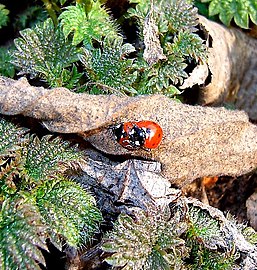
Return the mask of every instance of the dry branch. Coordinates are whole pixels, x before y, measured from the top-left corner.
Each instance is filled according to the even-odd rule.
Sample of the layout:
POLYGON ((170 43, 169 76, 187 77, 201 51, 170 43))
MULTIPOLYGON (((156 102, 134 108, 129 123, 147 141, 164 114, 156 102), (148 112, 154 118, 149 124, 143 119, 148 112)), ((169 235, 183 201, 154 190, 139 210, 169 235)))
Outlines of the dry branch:
POLYGON ((164 96, 159 95, 132 97, 119 97, 112 95, 108 96, 100 95, 75 94, 64 88, 57 88, 49 90, 30 86, 24 78, 17 81, 0 76, 0 114, 15 115, 19 114, 35 118, 42 122, 50 131, 62 133, 78 133, 98 149, 103 152, 115 155, 125 155, 150 159, 161 162, 163 175, 178 186, 182 186, 198 177, 220 175, 238 175, 246 173, 257 167, 257 127, 249 122, 246 114, 241 111, 230 111, 223 108, 213 108, 180 104, 164 96), (114 124, 128 120, 150 120, 158 122, 163 129, 164 133, 163 141, 157 149, 148 152, 144 150, 129 151, 121 147, 116 141, 110 127, 114 124))

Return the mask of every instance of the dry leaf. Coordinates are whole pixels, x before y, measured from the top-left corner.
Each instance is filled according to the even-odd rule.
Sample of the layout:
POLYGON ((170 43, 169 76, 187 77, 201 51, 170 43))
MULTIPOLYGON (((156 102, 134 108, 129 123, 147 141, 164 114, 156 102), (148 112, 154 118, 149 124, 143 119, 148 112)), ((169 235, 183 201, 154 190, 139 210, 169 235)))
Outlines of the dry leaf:
MULTIPOLYGON (((100 206, 102 211, 113 217, 120 212, 131 214, 136 217, 143 207, 150 215, 165 208, 171 202, 178 207, 186 210, 190 205, 200 209, 204 212, 207 212, 210 217, 217 221, 219 225, 219 229, 224 237, 214 237, 203 243, 210 249, 222 248, 226 250, 236 251, 243 255, 240 260, 240 265, 245 269, 255 269, 257 264, 257 248, 246 240, 233 219, 226 218, 222 212, 218 209, 205 204, 193 198, 189 198, 182 196, 180 190, 171 188, 169 182, 158 175, 160 169, 158 163, 139 160, 128 160, 123 163, 112 161, 95 151, 90 150, 85 152, 85 161, 80 164, 83 171, 76 179, 84 187, 94 193, 100 206), (234 246, 230 246, 233 240, 234 246)), ((98 247, 83 255, 82 261, 87 261, 87 257, 93 252, 98 260, 97 253, 98 247)))
POLYGON ((87 155, 84 162, 80 162, 80 167, 84 173, 83 175, 79 175, 78 180, 87 190, 91 190, 101 201, 101 208, 105 210, 109 213, 114 213, 123 210, 123 212, 127 212, 128 207, 138 207, 145 210, 152 209, 164 205, 176 199, 180 195, 180 191, 171 188, 169 181, 160 175, 161 167, 160 163, 140 160, 128 160, 121 163, 110 160, 99 153, 91 150, 86 152, 87 155))
POLYGON ((143 32, 145 48, 144 50, 143 57, 148 64, 152 65, 156 63, 160 60, 165 60, 166 56, 164 55, 163 50, 160 43, 159 36, 159 32, 158 27, 154 19, 154 10, 153 5, 152 5, 148 15, 147 15, 145 19, 143 32))
POLYGON ((187 79, 185 79, 183 83, 179 88, 180 89, 184 89, 192 87, 196 85, 204 85, 204 84, 209 73, 208 65, 206 63, 202 63, 202 64, 197 65, 187 79))
MULTIPOLYGON (((210 82, 202 87, 200 91, 199 103, 203 105, 208 104, 217 105, 223 102, 230 102, 234 103, 238 109, 245 110, 249 115, 251 119, 257 119, 257 40, 234 28, 228 28, 205 18, 206 17, 199 16, 200 23, 207 32, 209 36, 209 54, 207 62, 211 78, 210 82)), ((198 80, 202 81, 201 76, 198 80)))
POLYGON ((247 211, 247 217, 250 222, 250 224, 256 231, 257 229, 257 193, 256 191, 247 199, 246 203, 247 211))
POLYGON ((221 108, 213 108, 181 104, 161 95, 130 97, 119 97, 112 95, 98 95, 76 94, 64 88, 57 88, 49 90, 30 86, 25 79, 18 81, 0 77, 0 113, 11 115, 20 114, 38 119, 51 131, 62 133, 78 133, 99 150, 108 154, 117 155, 126 155, 132 158, 139 157, 159 161, 162 165, 162 172, 163 176, 178 186, 182 186, 200 177, 207 176, 232 175, 240 175, 248 172, 257 167, 257 127, 249 122, 246 113, 239 111, 232 111, 221 108), (158 148, 151 151, 140 150, 134 151, 126 150, 117 143, 111 128, 113 124, 129 120, 137 121, 142 120, 151 120, 159 123, 163 129, 164 135, 162 142, 158 148))

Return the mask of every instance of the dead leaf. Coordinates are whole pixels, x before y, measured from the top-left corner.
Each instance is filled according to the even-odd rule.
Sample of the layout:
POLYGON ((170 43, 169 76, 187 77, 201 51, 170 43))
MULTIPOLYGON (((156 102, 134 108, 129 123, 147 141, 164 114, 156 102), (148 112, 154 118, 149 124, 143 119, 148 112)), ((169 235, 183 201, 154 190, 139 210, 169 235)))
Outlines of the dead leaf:
POLYGON ((251 227, 252 226, 256 231, 257 229, 257 193, 256 191, 247 199, 246 203, 247 211, 247 218, 249 219, 251 227))
POLYGON ((156 63, 160 60, 165 60, 166 56, 164 55, 163 50, 160 43, 158 25, 157 27, 156 22, 154 19, 154 9, 153 5, 152 5, 148 15, 147 15, 145 19, 143 32, 145 48, 144 50, 143 57, 149 65, 152 65, 156 63))
POLYGON ((159 161, 162 165, 162 172, 163 176, 178 186, 182 186, 200 177, 207 176, 231 175, 235 176, 246 173, 257 167, 257 127, 249 122, 247 115, 243 112, 227 110, 223 108, 213 108, 181 104, 162 95, 158 95, 131 97, 119 97, 112 95, 98 95, 76 94, 64 88, 47 89, 30 86, 25 79, 17 81, 0 76, 0 110, 1 114, 14 115, 19 114, 35 118, 42 122, 50 131, 62 133, 78 133, 99 150, 105 153, 113 155, 125 155, 131 158, 142 158, 159 161), (140 150, 134 151, 126 150, 117 143, 111 128, 113 124, 129 120, 137 121, 144 120, 151 120, 157 122, 162 127, 164 134, 162 142, 158 148, 151 151, 140 150))
POLYGON ((153 209, 159 206, 165 205, 174 200, 180 195, 180 191, 170 187, 170 182, 160 175, 161 167, 159 163, 151 161, 135 160, 128 160, 121 163, 112 161, 105 157, 95 151, 90 150, 86 152, 85 161, 80 163, 80 167, 84 173, 84 175, 79 175, 78 180, 87 190, 91 190, 95 194, 97 194, 98 200, 101 200, 101 208, 103 208, 109 213, 114 213, 118 211, 123 211, 129 207, 138 207, 145 210, 153 209))
MULTIPOLYGON (((249 36, 238 29, 234 28, 228 28, 205 18, 206 17, 199 16, 199 22, 208 34, 210 42, 209 47, 209 53, 207 62, 210 74, 210 82, 200 88, 199 104, 205 105, 207 104, 218 105, 224 102, 234 103, 238 109, 245 110, 253 120, 257 120, 257 40, 249 36)), ((200 76, 199 82, 203 80, 200 76)), ((196 81, 199 80, 196 76, 196 81)))
POLYGON ((183 83, 179 88, 179 89, 183 89, 190 88, 196 85, 200 85, 198 86, 204 85, 204 84, 209 73, 208 65, 206 63, 202 63, 202 64, 196 66, 192 72, 187 79, 185 79, 183 83))

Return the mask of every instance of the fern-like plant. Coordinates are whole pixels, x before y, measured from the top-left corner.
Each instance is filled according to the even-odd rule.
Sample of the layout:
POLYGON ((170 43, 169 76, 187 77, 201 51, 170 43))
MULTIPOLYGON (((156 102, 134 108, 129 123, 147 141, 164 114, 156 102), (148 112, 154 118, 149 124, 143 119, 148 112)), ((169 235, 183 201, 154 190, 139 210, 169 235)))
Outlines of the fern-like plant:
MULTIPOLYGON (((153 6, 151 0, 145 1, 138 0, 130 2, 137 3, 136 7, 128 10, 127 18, 134 18, 137 22, 141 31, 141 38, 146 40, 147 28, 152 27, 150 31, 149 35, 155 35, 160 40, 160 44, 163 54, 160 60, 154 61, 152 65, 144 66, 143 74, 141 73, 138 92, 141 93, 160 93, 172 96, 179 93, 179 91, 174 91, 174 85, 178 85, 182 84, 184 79, 188 76, 184 69, 191 63, 205 61, 207 51, 202 39, 198 35, 193 32, 197 31, 195 27, 198 23, 197 18, 197 9, 191 4, 186 1, 181 0, 165 1, 155 1, 153 6), (149 16, 151 16, 151 20, 149 24, 147 21, 149 16)), ((151 45, 156 47, 156 43, 151 45)), ((154 50, 151 54, 155 54, 154 50)))
POLYGON ((13 78, 15 74, 15 68, 13 64, 11 63, 12 59, 12 54, 13 48, 9 47, 0 47, 0 74, 3 74, 1 75, 13 78))
POLYGON ((40 269, 39 264, 44 264, 44 260, 38 248, 46 249, 45 242, 47 237, 60 248, 64 238, 69 245, 79 247, 90 241, 102 219, 100 211, 96 207, 94 198, 83 190, 81 186, 65 177, 65 170, 71 162, 77 161, 81 157, 78 151, 59 139, 46 136, 40 140, 34 136, 26 135, 26 130, 17 128, 1 118, 0 123, 0 164, 1 168, 0 179, 0 264, 3 270, 23 269, 40 269))
POLYGON ((165 213, 153 215, 155 216, 147 216, 142 212, 137 216, 137 221, 133 221, 131 217, 121 214, 113 229, 104 240, 102 247, 103 250, 107 252, 114 253, 105 260, 113 266, 119 266, 126 270, 139 269, 176 269, 183 264, 181 260, 182 256, 187 256, 187 249, 184 240, 180 237, 186 231, 186 224, 183 222, 177 223, 177 219, 171 220, 165 213))
POLYGON ((39 182, 46 178, 49 174, 52 177, 61 173, 66 169, 68 164, 73 161, 79 158, 79 154, 74 151, 74 149, 68 147, 69 144, 66 142, 62 142, 59 138, 51 139, 51 136, 45 136, 40 140, 34 136, 30 136, 28 143, 28 147, 23 147, 21 155, 25 158, 24 167, 23 173, 30 178, 31 181, 35 182, 39 182))
POLYGON ((143 213, 139 213, 135 222, 131 217, 121 214, 114 226, 114 229, 105 237, 102 245, 102 249, 110 254, 106 261, 111 265, 115 267, 122 267, 127 270, 134 269, 140 270, 173 269, 206 269, 220 270, 231 269, 235 262, 236 257, 232 250, 233 243, 231 239, 222 232, 218 221, 203 210, 197 207, 178 205, 174 206, 172 218, 167 210, 156 213, 147 216, 143 213))
POLYGON ((86 70, 87 75, 90 80, 87 87, 90 93, 98 94, 103 92, 107 93, 122 94, 128 93, 133 94, 137 93, 133 86, 137 78, 137 72, 136 67, 133 59, 125 58, 128 54, 135 51, 135 49, 130 43, 122 44, 122 39, 113 40, 106 38, 103 43, 101 48, 97 48, 90 50, 84 49, 84 54, 79 57, 86 70))
POLYGON ((38 24, 43 22, 47 19, 47 15, 43 7, 42 7, 38 5, 34 6, 29 6, 23 11, 16 16, 14 23, 14 27, 18 30, 22 30, 26 28, 30 28, 34 27, 38 24))
POLYGON ((10 197, 1 202, 0 217, 0 261, 1 269, 5 270, 22 269, 40 270, 39 263, 44 264, 44 259, 41 252, 38 248, 46 249, 43 238, 45 236, 46 229, 43 225, 37 208, 26 199, 27 198, 17 194, 16 196, 10 197))
POLYGON ((13 64, 14 64, 21 69, 20 74, 29 74, 31 78, 38 76, 44 80, 52 87, 66 86, 73 88, 76 86, 82 74, 79 73, 73 63, 78 60, 78 54, 79 50, 70 43, 68 39, 66 39, 60 27, 55 28, 50 18, 43 23, 38 25, 33 29, 25 29, 20 32, 21 36, 13 41, 17 49, 13 54, 13 64))
POLYGON ((91 241, 93 234, 97 231, 98 225, 101 220, 101 215, 99 211, 96 207, 94 198, 88 194, 77 184, 59 176, 57 179, 46 181, 39 186, 34 190, 33 195, 44 225, 47 226, 48 233, 51 237, 51 240, 59 246, 61 246, 60 235, 66 239, 69 245, 76 247, 80 247, 91 241))
POLYGON ((256 26, 257 24, 257 2, 254 0, 232 0, 228 1, 224 0, 201 0, 202 3, 208 3, 209 16, 213 16, 218 15, 222 23, 228 26, 231 24, 232 19, 234 20, 235 24, 242 28, 246 28, 245 29, 249 28, 249 18, 256 26))
POLYGON ((197 9, 190 3, 185 0, 174 0, 170 2, 158 0, 153 5, 151 0, 143 1, 131 1, 136 6, 127 10, 126 19, 137 23, 140 32, 138 37, 137 44, 145 44, 141 46, 133 46, 129 43, 125 43, 117 25, 99 0, 93 1, 88 0, 66 7, 59 17, 59 23, 55 29, 53 22, 48 20, 32 29, 21 30, 21 37, 15 40, 17 50, 14 54, 13 63, 21 69, 20 74, 29 74, 32 78, 38 76, 44 80, 52 87, 65 86, 71 89, 76 87, 82 91, 87 91, 94 94, 103 93, 130 94, 128 95, 161 93, 172 97, 181 94, 176 86, 182 84, 184 79, 188 76, 186 69, 189 65, 194 65, 206 59, 206 49, 202 39, 195 33, 197 22, 197 9), (82 71, 79 60, 81 61, 85 70, 82 71))
POLYGON ((63 32, 66 38, 67 38, 69 34, 73 33, 72 44, 77 45, 82 42, 87 46, 93 46, 92 42, 96 41, 100 42, 103 37, 116 38, 118 37, 118 31, 117 27, 112 19, 108 13, 99 1, 91 1, 91 5, 88 11, 83 4, 78 4, 75 6, 71 6, 67 7, 65 11, 59 16, 60 23, 63 29, 63 32))

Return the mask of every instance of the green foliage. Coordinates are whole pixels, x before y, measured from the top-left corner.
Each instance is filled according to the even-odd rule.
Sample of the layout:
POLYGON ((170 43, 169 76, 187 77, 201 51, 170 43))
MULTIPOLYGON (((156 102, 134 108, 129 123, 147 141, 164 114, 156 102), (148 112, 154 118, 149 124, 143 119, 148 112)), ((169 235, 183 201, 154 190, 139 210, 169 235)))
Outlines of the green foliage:
POLYGON ((26 29, 20 32, 21 37, 14 40, 15 45, 17 49, 13 54, 14 58, 13 63, 14 64, 21 69, 20 74, 29 74, 32 78, 38 76, 47 81, 51 87, 69 86, 73 80, 72 89, 77 83, 82 74, 78 75, 77 68, 71 65, 78 60, 78 49, 71 44, 64 36, 60 27, 55 29, 52 21, 49 19, 43 23, 38 25, 33 29, 26 29), (70 72, 70 67, 74 67, 70 72))
POLYGON ((46 248, 44 244, 45 239, 48 238, 54 243, 61 246, 61 240, 65 239, 67 243, 73 246, 80 246, 90 241, 93 235, 102 219, 100 212, 96 207, 95 199, 83 190, 80 186, 65 177, 65 171, 70 163, 78 160, 81 156, 74 147, 70 148, 68 143, 46 136, 40 140, 34 136, 29 137, 24 129, 18 129, 13 125, 5 120, 1 119, 0 122, 0 154, 1 158, 0 169, 0 207, 2 208, 0 219, 0 263, 3 269, 39 269, 37 263, 44 263, 41 253, 37 247, 46 248))
POLYGON ((158 36, 165 58, 156 62, 152 65, 148 66, 143 65, 144 72, 141 75, 138 88, 136 88, 140 94, 151 93, 161 93, 171 97, 175 94, 181 94, 178 90, 174 92, 174 85, 182 84, 184 79, 188 77, 188 74, 184 71, 189 64, 205 61, 207 51, 202 39, 195 33, 197 22, 197 9, 191 4, 186 1, 181 0, 167 1, 157 1, 154 3, 154 7, 151 7, 150 0, 146 1, 138 0, 135 8, 129 8, 127 18, 134 18, 137 22, 141 31, 140 38, 145 38, 144 30, 153 26, 146 24, 146 18, 151 14, 153 22, 152 23, 158 28, 158 32, 153 33, 158 36))
POLYGON ((102 246, 103 251, 108 252, 107 262, 114 267, 123 267, 122 269, 152 270, 159 269, 208 269, 219 270, 232 269, 236 259, 233 252, 233 245, 232 238, 225 236, 221 229, 219 222, 203 209, 194 206, 181 204, 173 205, 172 218, 168 210, 151 213, 148 216, 142 212, 136 215, 137 217, 135 221, 127 215, 121 214, 114 225, 114 229, 105 237, 102 246))
POLYGON ((20 144, 24 139, 25 138, 21 139, 21 137, 25 132, 25 130, 23 129, 19 129, 9 122, 3 119, 0 119, 0 156, 1 158, 13 151, 14 151, 20 148, 20 144))
POLYGON ((100 42, 102 39, 102 37, 117 38, 118 34, 117 28, 107 12, 102 6, 99 1, 92 1, 90 9, 87 13, 84 6, 84 5, 77 4, 76 6, 71 6, 67 7, 65 11, 59 16, 60 23, 63 29, 63 32, 66 38, 73 32, 73 37, 72 44, 77 45, 83 41, 86 46, 92 47, 92 41, 94 40, 100 42))
POLYGON ((205 59, 206 54, 206 50, 205 49, 202 45, 202 41, 198 38, 200 37, 194 33, 188 32, 189 31, 185 31, 183 32, 179 32, 177 36, 174 39, 172 44, 167 44, 167 52, 172 55, 173 54, 178 56, 179 57, 181 55, 195 59, 205 59))
MULTIPOLYGON (((186 69, 190 64, 190 69, 198 63, 206 60, 206 48, 201 38, 195 33, 198 22, 197 15, 197 10, 190 1, 182 0, 165 1, 157 0, 152 7, 150 0, 145 1, 141 0, 132 1, 134 8, 129 8, 125 18, 131 23, 137 23, 140 32, 136 44, 145 44, 136 48, 128 43, 124 43, 124 39, 119 32, 119 28, 103 5, 103 1, 84 0, 64 8, 58 19, 57 27, 49 20, 37 25, 34 29, 26 29, 21 32, 21 37, 15 40, 16 50, 13 63, 21 69, 20 74, 29 74, 32 78, 38 76, 47 82, 50 87, 66 86, 70 89, 76 88, 94 94, 105 93, 114 93, 120 95, 150 94, 159 93, 172 97, 176 97, 182 93, 175 87, 181 85, 188 75, 186 69), (85 70, 81 70, 81 61, 85 70)), ((49 4, 53 5, 62 4, 66 2, 43 0, 45 5, 49 4)), ((57 5, 53 12, 59 13, 57 5)), ((56 17, 56 14, 50 17, 56 17)))
POLYGON ((242 233, 249 243, 250 242, 252 244, 257 246, 257 232, 251 227, 245 227, 242 229, 242 233))
POLYGON ((232 0, 228 1, 224 0, 201 0, 202 3, 208 3, 209 16, 219 15, 219 20, 220 18, 221 22, 228 26, 231 24, 232 18, 236 24, 240 27, 245 29, 249 28, 249 16, 253 23, 257 25, 257 4, 256 0, 232 0))
MULTIPOLYGON (((9 26, 10 24, 14 30, 18 31, 27 27, 33 27, 38 23, 43 21, 47 19, 46 14, 43 8, 39 6, 29 6, 21 13, 17 14, 14 19, 10 21, 9 26)), ((15 74, 15 65, 11 62, 13 62, 13 52, 15 49, 13 42, 8 41, 7 44, 12 44, 4 47, 0 47, 0 73, 1 75, 13 78, 15 74)), ((2 5, 0 3, 0 29, 1 27, 1 7, 2 5)))
POLYGON ((42 7, 35 5, 37 6, 30 6, 25 9, 22 13, 18 14, 15 20, 14 24, 15 28, 19 29, 20 30, 27 28, 35 27, 36 25, 37 24, 41 22, 41 23, 47 19, 47 14, 42 7))
POLYGON ((163 1, 159 1, 160 3, 160 9, 162 13, 163 11, 163 20, 157 23, 162 23, 163 26, 165 22, 169 29, 161 28, 160 27, 161 33, 166 33, 170 31, 172 33, 177 33, 181 31, 188 31, 193 32, 197 29, 193 28, 198 24, 197 14, 197 9, 190 3, 186 0, 174 0, 169 2, 171 3, 168 5, 163 1))
POLYGON ((184 244, 184 240, 180 238, 181 235, 186 229, 185 223, 176 224, 176 220, 169 220, 165 214, 157 214, 154 216, 147 216, 142 212, 135 223, 131 217, 121 214, 118 219, 113 230, 109 234, 104 241, 102 248, 105 251, 113 253, 106 261, 113 266, 123 266, 123 269, 168 269, 175 268, 182 264, 181 255, 186 256, 187 252, 184 244))
POLYGON ((68 1, 66 0, 59 0, 60 4, 63 5, 68 1))
POLYGON ((12 59, 12 55, 11 51, 14 50, 8 47, 0 47, 0 73, 1 75, 13 78, 15 74, 15 69, 13 64, 11 63, 12 59))
MULTIPOLYGON (((58 5, 58 0, 41 0, 44 4, 46 10, 48 14, 54 23, 55 27, 57 24, 57 14, 61 12, 61 7, 59 6, 58 5)), ((61 0, 62 1, 59 1, 61 3, 66 2, 61 0)))
POLYGON ((188 224, 189 224, 187 232, 187 245, 191 251, 190 255, 191 261, 189 264, 192 267, 189 269, 202 270, 210 270, 208 269, 220 270, 231 269, 235 259, 234 255, 229 252, 225 250, 219 251, 216 249, 220 246, 224 246, 227 237, 222 231, 221 233, 219 222, 208 213, 204 210, 198 207, 190 206, 188 213, 188 224))
POLYGON ((204 245, 210 248, 216 248, 217 244, 217 242, 223 242, 224 236, 219 229, 219 222, 210 216, 208 213, 197 207, 190 207, 189 211, 188 212, 189 224, 189 228, 187 232, 187 237, 190 239, 197 239, 201 241, 204 245))
POLYGON ((95 206, 95 201, 92 196, 86 193, 79 185, 61 178, 50 181, 46 181, 36 190, 35 194, 36 202, 43 219, 43 223, 51 230, 51 236, 54 241, 58 243, 58 235, 63 235, 71 246, 81 245, 89 241, 98 228, 99 222, 101 219, 101 215, 99 211, 95 206))
POLYGON ((41 269, 38 264, 39 263, 44 264, 44 260, 40 250, 36 246, 43 248, 46 248, 40 236, 44 231, 38 212, 34 205, 28 202, 22 197, 15 196, 15 197, 6 199, 1 205, 0 220, 0 264, 2 270, 18 269, 22 270, 26 269, 37 270, 41 269))
POLYGON ((19 175, 22 169, 22 165, 20 157, 17 153, 16 155, 11 158, 10 160, 6 159, 6 160, 3 159, 1 164, 0 181, 0 202, 4 201, 4 199, 9 197, 12 196, 17 193, 18 187, 15 185, 14 180, 14 176, 19 175))
POLYGON ((133 64, 133 59, 126 58, 127 54, 135 51, 135 48, 131 45, 127 43, 122 45, 122 40, 118 39, 113 42, 108 39, 105 39, 102 48, 98 48, 90 50, 84 50, 84 54, 80 58, 86 70, 86 73, 90 80, 88 85, 88 89, 90 89, 90 93, 94 93, 94 94, 103 92, 120 94, 125 93, 131 93, 135 95, 136 91, 133 87, 133 84, 137 78, 137 73, 133 64))
POLYGON ((9 20, 8 14, 9 16, 9 10, 5 8, 5 5, 1 4, 0 5, 0 29, 4 26, 6 26, 9 20))
MULTIPOLYGON (((170 31, 174 33, 178 32, 182 30, 186 30, 195 31, 194 27, 198 24, 197 19, 197 9, 193 7, 192 3, 190 1, 176 0, 168 1, 158 0, 154 2, 154 7, 153 9, 156 14, 155 19, 157 23, 160 33, 166 33, 170 31)), ((128 9, 128 18, 132 17, 137 18, 140 27, 142 28, 146 17, 150 10, 151 6, 151 0, 145 0, 147 1, 139 0, 130 0, 130 3, 137 3, 136 7, 128 9)))
POLYGON ((183 79, 187 77, 187 73, 184 70, 187 65, 182 57, 179 57, 174 55, 170 55, 167 62, 163 62, 155 64, 155 66, 146 71, 146 89, 141 89, 148 94, 161 93, 166 95, 172 97, 173 93, 174 86, 170 83, 172 82, 175 84, 182 83, 183 79))
POLYGON ((66 167, 70 162, 78 160, 80 157, 79 152, 77 152, 72 148, 70 148, 68 142, 61 142, 60 138, 51 139, 51 136, 44 136, 40 141, 37 137, 31 136, 29 140, 28 147, 23 148, 22 154, 25 158, 24 167, 24 174, 30 178, 34 182, 41 181, 45 179, 49 175, 53 177, 64 171, 68 167, 66 167))
POLYGON ((182 84, 184 79, 188 76, 185 70, 187 66, 185 59, 192 61, 195 59, 205 59, 206 49, 202 46, 202 42, 197 35, 188 31, 180 32, 174 38, 172 43, 166 41, 165 50, 168 60, 156 63, 153 67, 146 69, 145 74, 145 92, 151 94, 156 93, 161 93, 171 97, 181 93, 175 88, 173 84, 182 84))
POLYGON ((234 268, 232 268, 234 261, 234 257, 229 254, 221 252, 214 252, 200 245, 194 245, 194 247, 192 250, 192 254, 191 259, 193 262, 191 265, 190 269, 195 270, 211 270, 209 269, 218 270, 224 270, 228 269, 229 270, 234 268))

